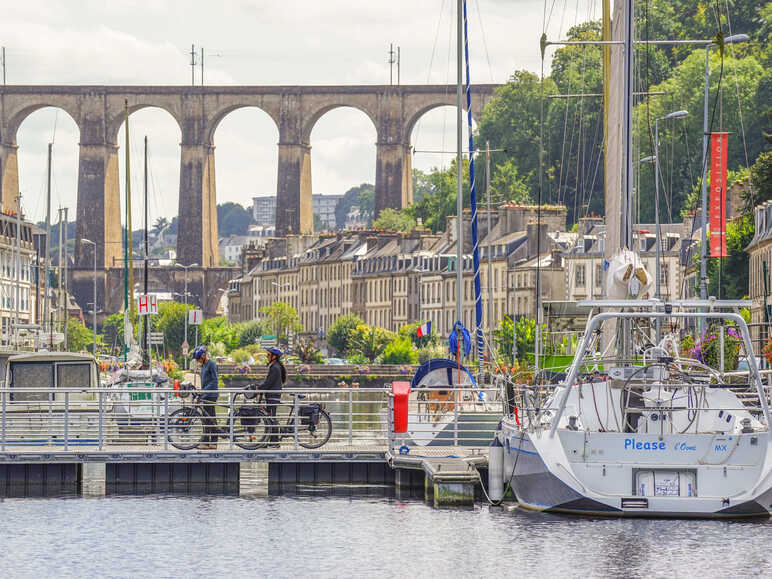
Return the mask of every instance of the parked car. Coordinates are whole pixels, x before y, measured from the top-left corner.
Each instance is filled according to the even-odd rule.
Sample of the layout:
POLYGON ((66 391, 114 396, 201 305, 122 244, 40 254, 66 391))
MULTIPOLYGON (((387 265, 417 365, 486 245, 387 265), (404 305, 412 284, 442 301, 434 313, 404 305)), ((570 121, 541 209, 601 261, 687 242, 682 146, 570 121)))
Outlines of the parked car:
POLYGON ((338 358, 327 358, 326 363, 328 365, 346 365, 346 361, 342 359, 338 358))

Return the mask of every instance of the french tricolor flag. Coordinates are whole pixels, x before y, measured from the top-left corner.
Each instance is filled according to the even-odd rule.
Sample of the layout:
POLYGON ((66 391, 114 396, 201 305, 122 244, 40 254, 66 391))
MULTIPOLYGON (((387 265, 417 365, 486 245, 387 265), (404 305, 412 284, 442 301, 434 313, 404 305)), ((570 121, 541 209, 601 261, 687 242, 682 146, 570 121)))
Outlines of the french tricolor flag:
POLYGON ((420 326, 417 330, 417 336, 419 337, 423 337, 427 336, 431 334, 431 321, 428 321, 428 322, 420 326))

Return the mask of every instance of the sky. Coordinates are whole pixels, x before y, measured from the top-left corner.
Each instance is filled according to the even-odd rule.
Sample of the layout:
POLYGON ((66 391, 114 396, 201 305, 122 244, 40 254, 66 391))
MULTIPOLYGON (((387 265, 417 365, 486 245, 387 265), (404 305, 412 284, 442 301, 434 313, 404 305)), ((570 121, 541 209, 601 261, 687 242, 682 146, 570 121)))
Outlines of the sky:
MULTIPOLYGON (((119 0, 38 1, 6 2, 0 20, 0 44, 6 48, 7 84, 145 84, 182 85, 191 83, 190 49, 204 47, 204 84, 211 85, 333 85, 384 84, 389 82, 388 52, 390 43, 401 48, 400 76, 402 84, 455 83, 454 0, 230 0, 207 1, 119 0)), ((471 82, 503 84, 516 69, 538 72, 540 68, 539 41, 546 2, 549 38, 562 38, 570 25, 600 16, 599 0, 468 0, 471 82)), ((276 194, 278 129, 264 112, 251 108, 236 110, 224 119, 215 133, 217 202, 233 201, 248 206, 253 196, 276 194)), ((17 135, 20 186, 25 213, 34 220, 43 219, 47 142, 53 142, 53 207, 67 206, 73 219, 77 185, 78 130, 73 120, 64 112, 49 108, 36 111, 22 124, 17 135)), ((313 193, 341 194, 354 185, 375 180, 375 128, 361 111, 339 107, 322 116, 311 134, 313 193)), ((130 115, 133 192, 141 191, 142 139, 148 135, 150 176, 149 211, 152 220, 178 214, 180 131, 174 120, 161 109, 143 109, 130 115)), ((416 150, 444 151, 455 148, 455 112, 450 106, 427 112, 414 130, 410 140, 416 150)), ((424 170, 447 164, 453 155, 414 153, 413 167, 424 170)), ((134 205, 135 224, 143 211, 140 199, 134 205)), ((201 72, 197 67, 194 80, 201 83, 201 72)), ((123 154, 121 150, 121 179, 123 183, 123 154)), ((123 128, 118 143, 123 146, 123 128)))

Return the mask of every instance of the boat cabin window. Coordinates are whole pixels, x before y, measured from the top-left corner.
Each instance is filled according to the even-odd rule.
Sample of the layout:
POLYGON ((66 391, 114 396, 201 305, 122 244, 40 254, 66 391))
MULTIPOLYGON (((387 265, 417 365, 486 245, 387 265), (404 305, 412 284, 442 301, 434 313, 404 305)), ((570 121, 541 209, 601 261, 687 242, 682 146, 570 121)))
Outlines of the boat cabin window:
POLYGON ((22 402, 47 401, 51 399, 49 392, 41 391, 22 392, 24 389, 43 388, 91 388, 91 363, 16 362, 12 362, 10 370, 10 386, 14 391, 11 395, 11 401, 22 402))
POLYGON ((86 388, 90 387, 90 364, 86 363, 78 363, 74 364, 57 364, 57 387, 76 388, 86 388))
POLYGON ((11 395, 11 400, 25 402, 30 401, 45 401, 49 400, 49 394, 43 391, 25 392, 18 391, 30 388, 53 388, 54 384, 54 367, 51 363, 45 362, 33 363, 11 363, 11 376, 10 387, 15 390, 11 395))

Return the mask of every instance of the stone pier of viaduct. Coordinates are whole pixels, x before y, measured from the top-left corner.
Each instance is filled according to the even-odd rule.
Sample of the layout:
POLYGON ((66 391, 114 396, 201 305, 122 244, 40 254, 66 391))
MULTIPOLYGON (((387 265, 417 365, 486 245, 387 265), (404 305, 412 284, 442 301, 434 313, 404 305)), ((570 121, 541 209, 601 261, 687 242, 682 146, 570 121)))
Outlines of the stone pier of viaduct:
MULTIPOLYGON (((181 133, 179 201, 178 262, 218 268, 214 133, 221 120, 231 111, 244 107, 256 107, 268 113, 278 128, 277 235, 313 231, 310 134, 321 115, 337 107, 351 107, 361 110, 371 119, 377 131, 375 197, 376 213, 385 208, 402 208, 412 202, 410 139, 412 129, 423 114, 436 107, 456 104, 455 86, 435 85, 293 86, 36 86, 0 86, 0 200, 4 210, 13 210, 19 189, 16 134, 25 118, 38 109, 51 106, 62 109, 72 117, 80 131, 75 254, 76 270, 91 268, 95 249, 98 266, 109 275, 121 259, 121 203, 119 189, 117 133, 125 117, 125 102, 130 113, 149 106, 167 110, 179 125, 181 133), (83 237, 95 242, 97 247, 80 243, 83 237)), ((472 87, 472 113, 476 119, 497 85, 476 85, 472 87)), ((109 296, 109 279, 102 287, 109 296)))

